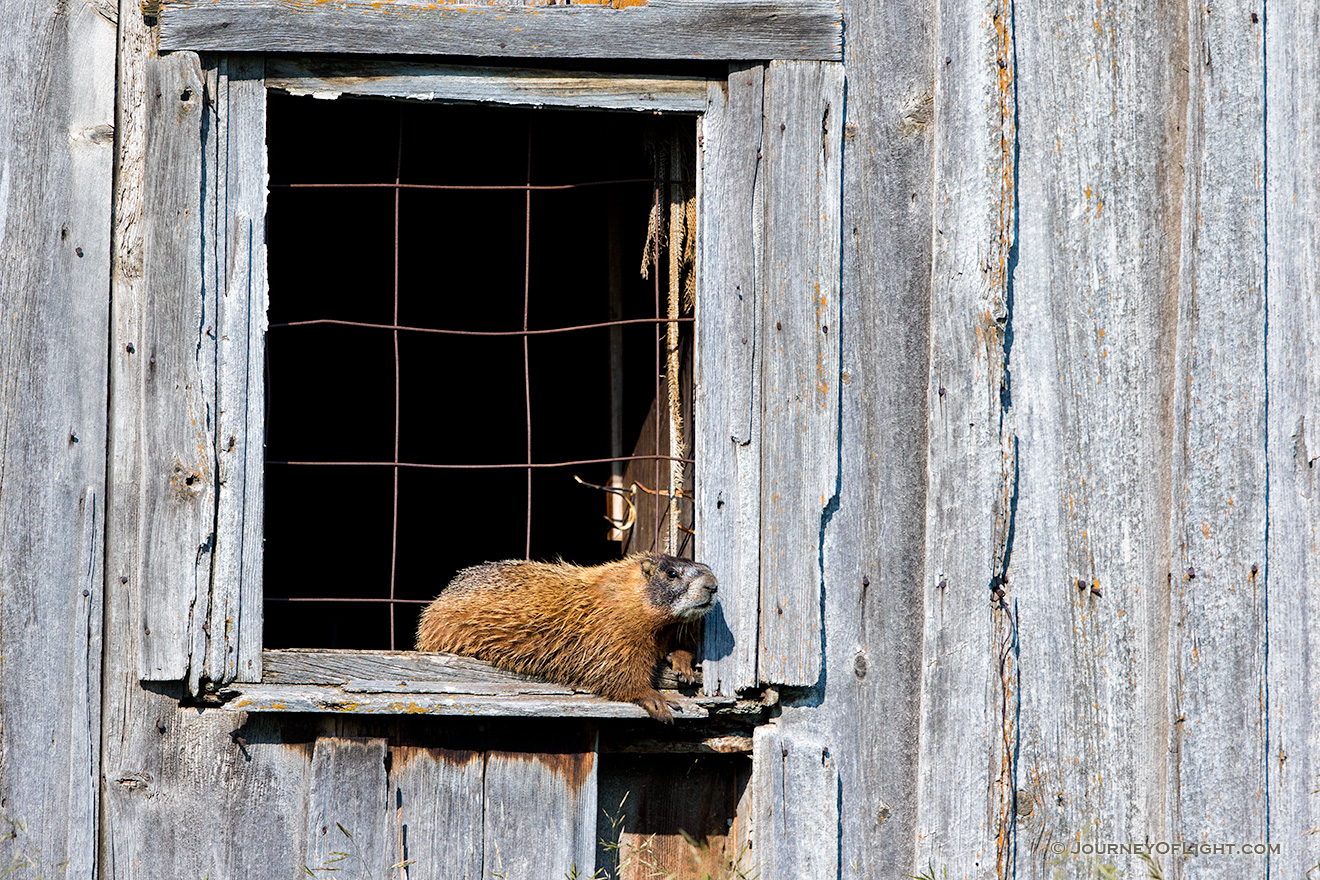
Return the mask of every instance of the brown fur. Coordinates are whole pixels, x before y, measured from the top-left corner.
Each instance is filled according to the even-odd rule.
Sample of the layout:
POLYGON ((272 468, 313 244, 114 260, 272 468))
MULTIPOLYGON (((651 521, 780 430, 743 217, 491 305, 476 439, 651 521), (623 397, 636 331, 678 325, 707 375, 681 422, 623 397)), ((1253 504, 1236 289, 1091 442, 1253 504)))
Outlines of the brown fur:
POLYGON ((669 705, 653 684, 659 660, 668 653, 683 680, 693 681, 695 653, 683 644, 682 624, 697 620, 710 609, 717 586, 708 566, 660 554, 642 554, 594 567, 524 561, 487 563, 462 570, 420 617, 417 650, 455 653, 480 658, 508 670, 539 676, 559 683, 582 686, 611 699, 638 703, 660 721, 673 721, 669 705))

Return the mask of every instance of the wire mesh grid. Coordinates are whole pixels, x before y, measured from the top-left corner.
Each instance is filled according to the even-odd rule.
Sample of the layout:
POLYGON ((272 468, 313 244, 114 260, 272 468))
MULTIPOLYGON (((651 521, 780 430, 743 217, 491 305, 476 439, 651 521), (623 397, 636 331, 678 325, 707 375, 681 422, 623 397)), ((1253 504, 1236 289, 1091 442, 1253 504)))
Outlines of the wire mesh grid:
MULTIPOLYGON (((661 401, 675 393, 666 383, 676 366, 673 357, 677 337, 669 327, 692 323, 693 317, 676 314, 673 308, 665 315, 662 279, 671 269, 661 265, 664 242, 658 239, 647 251, 653 311, 649 316, 536 328, 528 321, 535 292, 532 280, 533 194, 596 188, 649 187, 654 216, 661 216, 671 183, 659 169, 654 176, 579 180, 568 183, 533 183, 532 169, 536 146, 532 111, 528 111, 525 129, 525 164, 523 180, 517 184, 411 182, 404 176, 405 112, 400 106, 395 131, 393 181, 381 182, 272 182, 271 190, 292 193, 302 190, 338 191, 383 190, 392 193, 392 318, 389 323, 315 317, 269 324, 272 333, 289 333, 304 328, 333 326, 357 332, 389 332, 393 350, 393 449, 389 460, 318 460, 266 459, 268 468, 320 467, 325 468, 389 469, 392 477, 390 512, 390 554, 388 592, 383 596, 349 595, 279 595, 268 583, 265 602, 370 603, 388 608, 389 649, 396 650, 396 608, 425 605, 430 599, 399 596, 397 586, 400 527, 400 473, 413 469, 429 471, 524 471, 526 496, 523 518, 523 556, 531 558, 533 529, 533 474, 540 470, 609 464, 616 478, 601 490, 626 493, 633 507, 639 494, 649 496, 651 536, 632 536, 632 549, 679 550, 677 545, 667 545, 660 525, 667 519, 677 525, 676 502, 690 496, 665 468, 676 464, 691 470, 693 458, 663 453, 661 401), (444 191, 478 193, 522 193, 522 312, 520 329, 484 330, 413 325, 400 321, 401 198, 407 191, 444 191), (538 427, 533 416, 531 339, 600 329, 653 326, 654 418, 650 418, 652 453, 539 461, 534 457, 533 436, 538 427), (404 374, 399 342, 406 333, 456 337, 521 340, 522 368, 523 460, 490 463, 409 461, 401 456, 402 379, 404 374), (651 487, 639 479, 623 490, 617 477, 628 463, 650 464, 651 487)), ((575 476, 578 483, 595 486, 575 476)))

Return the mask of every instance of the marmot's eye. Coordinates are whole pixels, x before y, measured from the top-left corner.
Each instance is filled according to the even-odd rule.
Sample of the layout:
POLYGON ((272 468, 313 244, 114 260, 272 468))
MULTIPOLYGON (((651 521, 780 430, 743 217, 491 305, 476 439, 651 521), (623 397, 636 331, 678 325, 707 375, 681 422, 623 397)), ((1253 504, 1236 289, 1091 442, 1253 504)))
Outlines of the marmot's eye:
POLYGON ((668 569, 667 574, 670 579, 674 579, 679 577, 679 573, 673 569, 668 569))

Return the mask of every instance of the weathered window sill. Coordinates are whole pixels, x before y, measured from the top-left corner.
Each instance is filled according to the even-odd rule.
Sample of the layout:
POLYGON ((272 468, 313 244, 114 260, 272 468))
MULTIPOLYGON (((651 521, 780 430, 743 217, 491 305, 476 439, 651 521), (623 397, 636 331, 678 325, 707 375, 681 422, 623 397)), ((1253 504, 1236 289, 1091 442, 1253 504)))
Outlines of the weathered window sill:
MULTIPOLYGON (((304 712, 379 715, 512 716, 638 719, 649 717, 638 705, 612 701, 591 693, 500 670, 484 662, 452 655, 406 651, 281 650, 263 652, 263 682, 231 685, 217 694, 226 709, 249 712, 304 712)), ((665 675, 660 685, 675 705, 674 720, 699 720, 716 716, 758 716, 767 705, 766 701, 678 694, 672 674, 665 675)))

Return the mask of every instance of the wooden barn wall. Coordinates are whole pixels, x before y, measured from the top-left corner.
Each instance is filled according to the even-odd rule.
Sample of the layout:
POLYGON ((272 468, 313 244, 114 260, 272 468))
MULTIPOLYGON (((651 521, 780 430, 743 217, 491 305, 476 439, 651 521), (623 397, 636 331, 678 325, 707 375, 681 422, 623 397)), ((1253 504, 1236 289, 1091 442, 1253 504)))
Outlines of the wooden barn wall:
POLYGON ((6 33, 0 40, 0 358, 0 876, 92 877, 96 869, 105 490, 106 337, 108 316, 115 69, 115 10, 111 4, 2 0, 0 14, 6 33))

